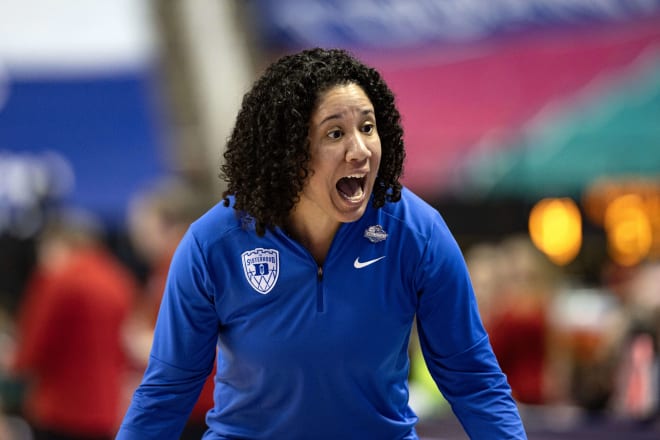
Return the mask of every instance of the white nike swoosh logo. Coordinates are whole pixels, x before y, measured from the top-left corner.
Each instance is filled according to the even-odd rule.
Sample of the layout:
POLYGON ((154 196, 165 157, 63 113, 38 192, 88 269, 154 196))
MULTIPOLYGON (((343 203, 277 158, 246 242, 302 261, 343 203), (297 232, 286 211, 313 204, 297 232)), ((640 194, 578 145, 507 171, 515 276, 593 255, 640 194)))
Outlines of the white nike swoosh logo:
POLYGON ((377 258, 370 260, 362 262, 359 261, 359 257, 356 258, 354 262, 354 266, 356 269, 360 269, 370 265, 386 257, 382 256, 377 258))

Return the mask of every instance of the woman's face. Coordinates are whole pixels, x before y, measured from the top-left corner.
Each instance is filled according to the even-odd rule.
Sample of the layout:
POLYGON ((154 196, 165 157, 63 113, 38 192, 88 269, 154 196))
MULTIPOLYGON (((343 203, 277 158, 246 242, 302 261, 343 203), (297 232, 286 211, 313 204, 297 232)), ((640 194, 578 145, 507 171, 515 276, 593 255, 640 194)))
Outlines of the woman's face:
POLYGON ((334 86, 320 96, 316 107, 311 116, 309 134, 310 151, 311 157, 309 166, 311 173, 303 189, 296 211, 305 213, 306 218, 318 221, 343 222, 352 222, 357 220, 363 215, 370 198, 378 171, 381 158, 381 144, 377 129, 374 108, 370 100, 360 86, 353 84, 334 86))

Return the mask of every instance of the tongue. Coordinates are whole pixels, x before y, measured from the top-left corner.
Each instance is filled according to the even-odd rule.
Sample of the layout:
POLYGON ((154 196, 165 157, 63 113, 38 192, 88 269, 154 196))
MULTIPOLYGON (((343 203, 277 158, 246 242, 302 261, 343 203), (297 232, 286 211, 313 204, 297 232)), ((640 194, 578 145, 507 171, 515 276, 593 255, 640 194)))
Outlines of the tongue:
POLYGON ((362 188, 358 179, 350 178, 341 178, 337 184, 337 189, 345 196, 349 198, 360 196, 362 192, 362 188))

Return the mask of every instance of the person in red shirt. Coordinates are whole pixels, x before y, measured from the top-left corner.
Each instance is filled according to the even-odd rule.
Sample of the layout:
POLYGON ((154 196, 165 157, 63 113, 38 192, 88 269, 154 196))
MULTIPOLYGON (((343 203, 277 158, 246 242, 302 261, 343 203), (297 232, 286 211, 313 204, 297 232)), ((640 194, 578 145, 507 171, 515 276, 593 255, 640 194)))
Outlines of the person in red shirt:
POLYGON ((18 313, 16 350, 12 365, 12 371, 26 381, 28 389, 25 399, 25 416, 33 428, 36 440, 69 439, 111 439, 121 417, 121 396, 126 364, 121 335, 124 323, 131 309, 136 291, 136 284, 131 273, 103 244, 95 224, 86 217, 68 215, 49 222, 42 231, 37 248, 38 263, 29 281, 18 313))
POLYGON ((507 375, 514 397, 520 405, 543 405, 558 399, 563 393, 562 378, 558 375, 552 362, 551 327, 549 320, 549 309, 556 287, 557 274, 555 269, 547 258, 533 246, 528 237, 515 235, 507 238, 497 247, 495 252, 491 257, 495 270, 494 287, 487 300, 488 313, 485 322, 494 352, 503 371, 507 375))

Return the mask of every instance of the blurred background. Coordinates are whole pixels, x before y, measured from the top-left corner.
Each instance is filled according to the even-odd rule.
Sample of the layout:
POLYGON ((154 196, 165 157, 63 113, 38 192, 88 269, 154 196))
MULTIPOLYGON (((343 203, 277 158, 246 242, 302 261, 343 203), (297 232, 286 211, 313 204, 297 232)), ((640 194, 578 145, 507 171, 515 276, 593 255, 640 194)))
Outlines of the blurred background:
MULTIPOLYGON (((142 370, 161 275, 182 228, 218 200, 223 189, 218 175, 222 152, 244 93, 269 62, 286 53, 313 46, 345 48, 379 70, 395 93, 403 121, 407 154, 404 183, 441 211, 466 256, 483 318, 499 360, 510 381, 531 438, 660 438, 660 0, 279 0, 113 0, 58 0, 56 8, 47 0, 0 1, 0 399, 4 415, 0 420, 0 438, 31 438, 33 420, 39 417, 31 404, 33 384, 42 364, 15 363, 29 350, 21 334, 33 334, 39 311, 25 299, 49 254, 39 238, 56 214, 68 220, 70 229, 93 229, 97 242, 134 280, 130 312, 118 315, 117 322, 133 331, 126 346, 128 374, 118 400, 124 404, 142 370)), ((412 338, 411 402, 421 418, 419 432, 428 438, 465 439, 445 400, 431 383, 412 338)), ((55 355, 66 366, 73 359, 55 355)))

